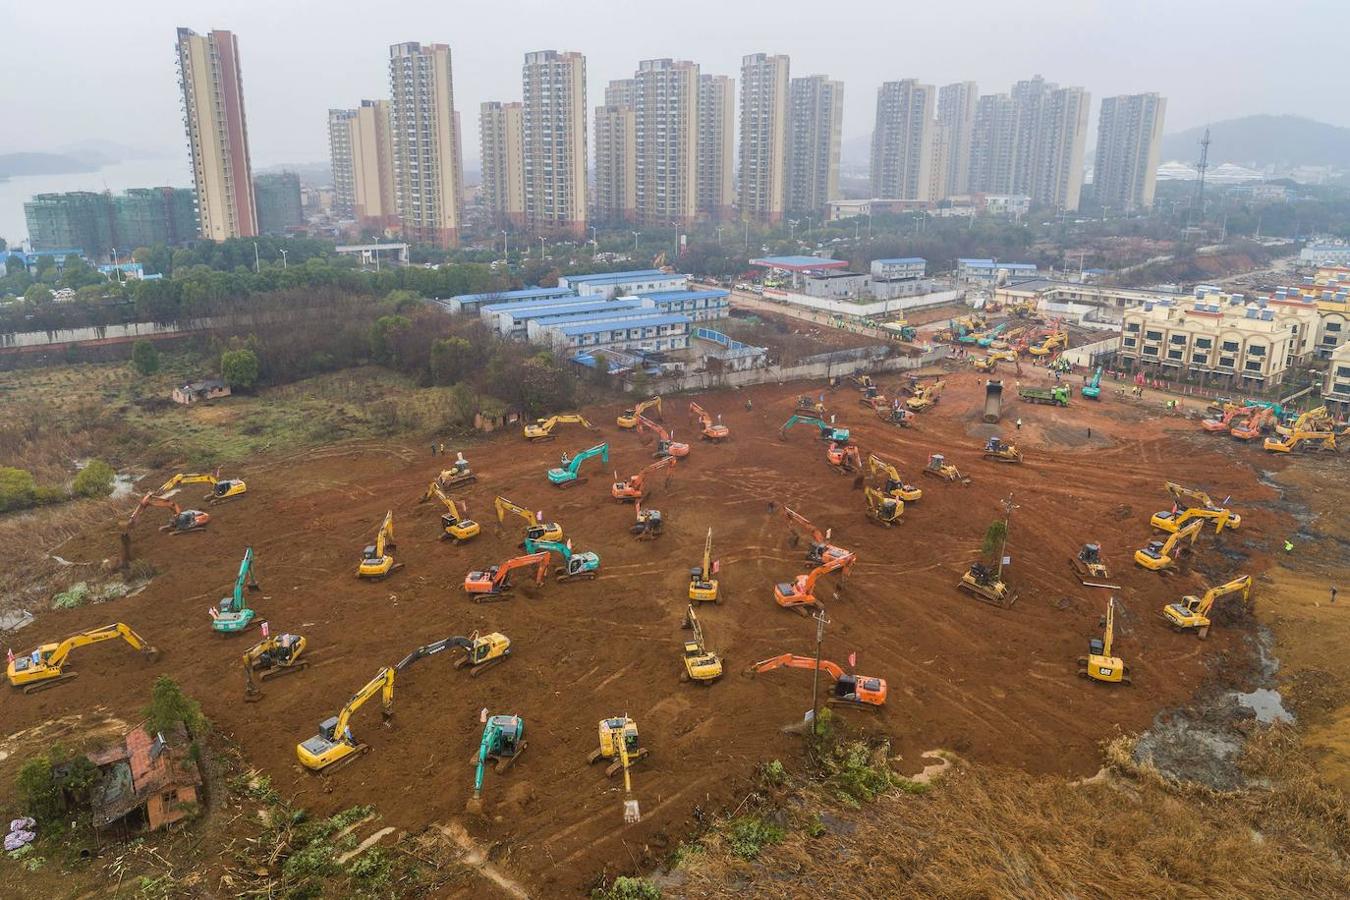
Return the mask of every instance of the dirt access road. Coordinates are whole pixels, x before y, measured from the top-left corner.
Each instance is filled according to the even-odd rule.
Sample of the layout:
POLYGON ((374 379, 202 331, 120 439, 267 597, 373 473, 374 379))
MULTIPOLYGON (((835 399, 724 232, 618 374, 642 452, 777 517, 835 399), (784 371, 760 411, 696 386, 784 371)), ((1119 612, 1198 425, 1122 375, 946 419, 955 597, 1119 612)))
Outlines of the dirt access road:
MULTIPOLYGON (((1027 461, 1018 467, 982 461, 978 449, 998 427, 980 424, 983 391, 973 373, 951 375, 942 402, 909 430, 884 425, 845 387, 826 398, 863 450, 891 458, 925 492, 893 530, 869 524, 854 480, 831 471, 813 428, 778 437, 798 391, 821 391, 819 385, 768 386, 698 398, 733 430, 730 443, 699 444, 652 500, 670 523, 660 541, 639 544, 628 533, 634 510, 609 498, 609 482, 649 463, 651 448, 613 425, 618 407, 586 410, 599 432, 561 426, 557 442, 530 446, 515 431, 464 449, 481 478, 461 493, 484 533, 463 547, 437 541, 440 508, 415 502, 443 461, 418 448, 368 443, 261 461, 246 470, 248 496, 214 510, 209 530, 178 537, 155 532, 163 511, 151 510, 135 534, 136 549, 161 572, 143 593, 116 603, 43 614, 23 635, 26 644, 121 619, 164 652, 152 667, 112 642, 76 652, 80 679, 50 692, 0 700, 10 730, 103 704, 125 718, 143 706, 156 673, 172 674, 282 793, 321 813, 370 802, 390 824, 412 831, 461 820, 502 870, 540 894, 580 891, 601 870, 632 870, 656 859, 704 814, 736 805, 758 762, 795 759, 801 745, 779 731, 809 707, 810 673, 785 670, 747 679, 739 670, 770 654, 811 651, 815 624, 774 604, 771 585, 807 570, 802 547, 791 547, 779 505, 790 503, 860 557, 838 600, 828 586, 825 656, 889 680, 891 701, 881 714, 842 713, 860 727, 889 735, 909 772, 922 768, 921 751, 946 747, 977 763, 1086 775, 1099 768, 1098 742, 1118 730, 1143 730, 1159 709, 1183 703, 1208 680, 1207 662, 1225 658, 1225 677, 1241 679, 1246 652, 1242 628, 1216 628, 1207 642, 1171 633, 1157 617, 1161 606, 1215 578, 1262 569, 1288 525, 1273 489, 1259 482, 1255 468, 1290 464, 1177 419, 1161 419, 1112 399, 1059 409, 1010 401, 1004 435, 1022 444, 1027 461), (365 759, 326 780, 297 766, 294 748, 376 671, 422 643, 476 629, 504 631, 514 642, 511 660, 478 679, 453 670, 444 656, 421 661, 399 681, 393 727, 381 727, 374 703, 360 711, 352 728, 373 749, 365 759), (475 606, 460 589, 465 572, 513 556, 522 522, 496 529, 490 502, 497 492, 562 523, 577 550, 596 550, 604 563, 598 581, 517 590, 509 602, 475 606), (206 609, 227 593, 245 545, 254 547, 263 594, 253 601, 262 620, 309 637, 315 668, 268 685, 261 703, 243 704, 239 654, 257 635, 224 637, 211 632, 206 609), (1130 555, 1151 537, 1147 516, 1168 506, 1165 478, 1204 488, 1242 511, 1241 532, 1201 538, 1194 570, 1166 578, 1133 565, 1130 555), (1074 660, 1098 631, 1108 592, 1079 585, 1067 561, 1083 542, 1101 541, 1123 602, 1117 647, 1134 671, 1134 688, 1112 688, 1076 678, 1074 660), (727 601, 701 610, 710 645, 725 656, 727 676, 709 688, 678 681, 688 569, 697 564, 709 525, 727 601), (600 718, 627 711, 652 753, 633 772, 642 823, 624 827, 619 787, 585 762, 600 718), (1010 611, 983 605, 953 587, 1009 495, 1014 501, 1008 576, 1021 598, 1010 611), (481 709, 524 716, 530 748, 507 776, 486 775, 485 818, 465 818, 481 709), (384 583, 358 582, 353 572, 386 509, 394 509, 401 569, 384 583), (554 489, 543 474, 558 458, 605 438, 612 445, 610 466, 588 465, 589 482, 570 490, 554 489), (973 478, 968 487, 919 477, 920 465, 938 450, 973 478)), ((79 561, 116 555, 118 525, 110 521, 62 549, 79 561)), ((678 437, 696 437, 674 397, 666 409, 678 437)))

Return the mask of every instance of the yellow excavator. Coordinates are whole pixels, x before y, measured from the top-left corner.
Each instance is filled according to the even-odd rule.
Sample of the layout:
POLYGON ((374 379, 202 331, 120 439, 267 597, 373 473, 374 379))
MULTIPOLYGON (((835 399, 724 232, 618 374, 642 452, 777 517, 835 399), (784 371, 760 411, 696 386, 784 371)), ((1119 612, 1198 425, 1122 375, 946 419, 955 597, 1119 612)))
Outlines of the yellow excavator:
POLYGON ((632 784, 629 770, 635 764, 648 756, 648 750, 640 745, 638 730, 635 721, 626 715, 600 720, 598 727, 598 749, 592 751, 588 758, 588 765, 603 760, 611 761, 605 771, 609 778, 622 771, 624 778, 624 820, 630 824, 641 820, 638 802, 632 795, 632 784))
POLYGON ((1113 655, 1113 647, 1116 599, 1112 596, 1108 601, 1107 611, 1104 620, 1104 631, 1102 639, 1089 639, 1089 655, 1077 658, 1078 676, 1101 682, 1128 685, 1132 683, 1128 666, 1118 657, 1113 655))
POLYGON ((392 509, 386 515, 377 534, 375 543, 364 548, 356 577, 373 580, 383 579, 398 569, 402 568, 403 564, 397 563, 388 551, 395 548, 392 509))
POLYGON ((463 510, 451 498, 447 497, 437 481, 432 481, 420 502, 425 502, 433 498, 440 500, 447 510, 441 517, 442 532, 440 536, 441 540, 451 540, 456 544, 468 541, 479 534, 481 529, 478 523, 464 516, 463 510))
POLYGON ((537 442, 551 440, 557 437, 552 433, 558 424, 579 424, 589 430, 595 430, 589 421, 579 414, 562 414, 543 419, 538 419, 535 423, 531 423, 524 426, 524 436, 528 440, 537 442))
POLYGON ((297 745, 297 757, 302 766, 311 771, 330 774, 349 764, 371 749, 355 737, 350 728, 350 718, 369 700, 376 695, 382 695, 382 716, 386 723, 393 713, 395 669, 385 666, 352 696, 342 708, 337 716, 331 717, 320 723, 318 733, 297 745))
POLYGON ((711 559, 712 529, 708 528, 701 567, 690 569, 689 597, 691 601, 720 603, 719 582, 714 576, 718 573, 711 559))
POLYGON ((1187 488, 1170 481, 1164 483, 1164 489, 1173 497, 1174 509, 1156 512, 1150 520, 1151 527, 1168 532, 1175 532, 1192 520, 1199 519, 1216 522, 1216 534, 1226 528, 1237 531, 1241 524, 1241 516, 1224 507, 1217 504, 1203 491, 1187 488))
POLYGON ((906 407, 913 412, 921 412, 929 409, 937 404, 945 387, 945 380, 940 379, 921 385, 915 391, 914 395, 906 399, 906 407))
POLYGON ((721 657, 715 652, 707 649, 703 633, 693 605, 689 604, 681 627, 692 631, 692 639, 683 642, 683 660, 684 670, 679 677, 682 682, 690 681, 707 685, 719 679, 723 673, 723 665, 721 657))
POLYGON ((922 490, 916 486, 904 482, 895 466, 887 462, 875 454, 868 454, 868 465, 870 474, 874 476, 880 473, 885 476, 885 486, 881 489, 884 494, 907 503, 912 503, 922 498, 922 490))
POLYGON ((1290 425, 1277 424, 1273 427, 1276 433, 1285 437, 1298 432, 1321 432, 1333 430, 1334 423, 1325 406, 1321 406, 1301 413, 1290 425))
POLYGON ((619 427, 626 430, 635 429, 638 423, 638 417, 643 415, 649 410, 654 410, 656 420, 663 420, 662 413, 662 399, 658 396, 653 396, 637 404, 618 416, 616 422, 619 427))
POLYGON ((309 659, 300 659, 308 644, 304 636, 284 633, 274 636, 270 635, 245 651, 242 658, 246 681, 244 698, 246 702, 257 702, 263 695, 254 677, 256 673, 259 681, 279 677, 304 670, 309 666, 309 659))
POLYGON ((864 495, 868 510, 868 518, 886 527, 891 527, 901 521, 904 509, 904 502, 896 498, 887 496, 883 494, 875 488, 869 485, 864 488, 864 495))
POLYGON ((1224 584, 1210 589, 1201 597, 1188 595, 1183 597, 1180 602, 1169 604, 1162 611, 1163 617, 1174 630, 1179 631, 1194 630, 1199 638, 1205 639, 1212 624, 1209 615, 1211 608, 1217 600, 1240 592, 1243 603, 1249 599, 1252 582, 1251 576, 1243 575, 1224 584))
POLYGON ((1109 583, 1109 571, 1102 558, 1100 544, 1094 543, 1084 543, 1076 557, 1071 557, 1070 562, 1073 569, 1080 582, 1087 586, 1118 590, 1122 587, 1117 584, 1109 583))
POLYGON ((474 631, 466 638, 455 638, 447 639, 447 646, 455 646, 463 648, 465 652, 456 658, 452 666, 457 669, 469 668, 470 677, 477 677, 507 659, 511 652, 511 641, 505 634, 498 632, 484 634, 474 631))
POLYGON ((1337 451, 1336 433, 1330 430, 1320 431, 1295 430, 1281 439, 1271 438, 1266 438, 1263 443, 1263 448, 1268 452, 1289 453, 1297 450, 1316 449, 1333 452, 1337 451))
POLYGON ((7 665, 7 676, 12 686, 22 688, 24 693, 30 694, 56 686, 76 677, 79 673, 64 671, 72 650, 87 645, 120 638, 152 662, 158 658, 159 651, 150 645, 128 626, 122 623, 115 623, 108 626, 92 629, 72 635, 57 643, 43 644, 29 653, 12 659, 7 665))
POLYGON ((175 474, 155 491, 156 496, 166 497, 180 485, 187 484, 210 484, 213 490, 202 498, 212 504, 242 496, 247 490, 247 484, 241 479, 221 479, 218 472, 213 474, 197 473, 175 474))
POLYGON ((1134 558, 1136 563, 1152 571, 1164 571, 1174 567, 1181 554, 1194 544, 1205 523, 1204 519, 1194 519, 1168 537, 1165 541, 1150 541, 1145 547, 1135 551, 1134 558), (1189 540, 1189 544, 1182 543, 1189 540))
POLYGON ((494 500, 494 506, 499 524, 504 522, 505 514, 510 513, 523 519, 527 524, 527 530, 521 543, 516 546, 524 548, 524 540, 563 541, 563 527, 555 522, 544 522, 541 514, 536 514, 499 495, 494 500))

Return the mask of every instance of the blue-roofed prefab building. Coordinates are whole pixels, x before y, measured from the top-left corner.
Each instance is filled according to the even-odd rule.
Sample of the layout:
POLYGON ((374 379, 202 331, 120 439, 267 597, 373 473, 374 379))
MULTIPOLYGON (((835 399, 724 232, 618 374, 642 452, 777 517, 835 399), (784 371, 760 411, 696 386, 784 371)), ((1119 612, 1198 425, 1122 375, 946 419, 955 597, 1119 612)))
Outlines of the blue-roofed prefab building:
POLYGON ((962 280, 995 282, 1000 270, 1006 271, 1011 279, 1030 278, 1038 275, 1038 267, 1031 263, 1013 263, 981 258, 958 258, 957 263, 957 276, 962 280))
POLYGON ((565 351, 584 350, 594 352, 607 350, 661 352, 687 349, 689 345, 691 323, 686 315, 654 314, 646 317, 608 319, 554 324, 540 333, 557 349, 565 351))
POLYGON ((567 288, 579 296, 610 298, 623 295, 685 290, 689 284, 687 275, 667 272, 656 269, 582 275, 567 275, 559 278, 559 286, 567 288))
POLYGON ((506 304, 536 300, 574 296, 574 292, 570 288, 560 287, 549 288, 534 287, 517 290, 459 295, 446 299, 439 299, 435 301, 452 313, 477 313, 484 304, 506 304))
POLYGON ((652 301, 662 311, 673 314, 683 313, 694 321, 706 321, 723 318, 729 316, 729 291, 721 289, 709 289, 707 290, 683 290, 642 293, 637 295, 640 299, 652 301))

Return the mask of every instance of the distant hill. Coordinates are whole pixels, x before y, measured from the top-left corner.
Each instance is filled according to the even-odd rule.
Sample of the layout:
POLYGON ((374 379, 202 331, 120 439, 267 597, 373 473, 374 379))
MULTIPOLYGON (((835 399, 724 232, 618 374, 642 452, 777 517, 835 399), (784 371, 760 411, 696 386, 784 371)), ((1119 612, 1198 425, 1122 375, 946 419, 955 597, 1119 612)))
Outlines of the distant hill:
POLYGON ((29 175, 58 175, 98 171, 98 166, 70 155, 50 153, 21 152, 19 153, 0 154, 0 178, 29 175))
POLYGON ((310 162, 306 163, 292 163, 276 164, 265 166, 254 166, 253 175, 292 172, 298 175, 302 183, 316 187, 325 187, 332 186, 333 182, 331 167, 329 162, 310 162))
MULTIPOLYGON (((1210 163, 1231 162, 1254 167, 1270 165, 1292 166, 1305 165, 1325 165, 1350 169, 1350 129, 1291 115, 1254 115, 1210 124, 1211 141, 1209 153, 1210 163)), ((1200 152, 1199 143, 1206 128, 1202 126, 1163 136, 1162 159, 1191 163, 1197 160, 1200 152)))

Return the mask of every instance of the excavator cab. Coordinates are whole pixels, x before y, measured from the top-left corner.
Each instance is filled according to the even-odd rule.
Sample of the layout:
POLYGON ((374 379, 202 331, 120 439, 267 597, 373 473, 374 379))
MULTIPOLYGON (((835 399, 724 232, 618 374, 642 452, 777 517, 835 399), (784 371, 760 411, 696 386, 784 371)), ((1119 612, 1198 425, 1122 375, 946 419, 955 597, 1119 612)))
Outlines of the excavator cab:
POLYGON ((192 509, 187 509, 174 514, 166 525, 161 526, 160 530, 173 534, 180 534, 199 530, 205 527, 210 521, 210 515, 203 511, 192 509))
POLYGON ((873 707, 884 705, 888 694, 888 687, 886 681, 880 678, 850 674, 843 674, 836 681, 833 687, 831 702, 838 702, 861 705, 866 704, 873 707))
POLYGON ((622 740, 623 755, 627 756, 628 765, 631 766, 648 755, 649 751, 640 745, 638 729, 633 719, 623 716, 600 720, 598 727, 598 749, 592 751, 588 758, 588 765, 603 760, 613 761, 606 769, 606 776, 612 777, 622 771, 623 763, 620 752, 620 740, 622 740))
POLYGON ((472 678, 504 661, 511 655, 511 641, 507 636, 499 632, 480 635, 475 632, 469 636, 470 647, 465 648, 465 653, 457 657, 453 665, 458 669, 468 667, 472 678))
POLYGON ((394 562, 393 557, 387 554, 381 554, 375 545, 368 545, 363 549, 362 558, 358 570, 358 577, 376 579, 385 577, 393 570, 394 562))

